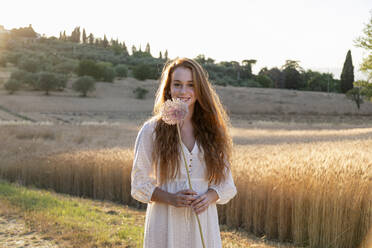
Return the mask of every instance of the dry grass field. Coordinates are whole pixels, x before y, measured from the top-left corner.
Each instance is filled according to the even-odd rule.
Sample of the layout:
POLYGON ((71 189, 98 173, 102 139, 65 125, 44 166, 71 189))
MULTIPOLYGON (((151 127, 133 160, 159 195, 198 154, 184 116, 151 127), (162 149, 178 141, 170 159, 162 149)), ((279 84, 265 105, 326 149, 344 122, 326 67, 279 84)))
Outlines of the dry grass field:
MULTIPOLYGON (((299 246, 349 248, 366 247, 361 245, 372 225, 372 116, 372 103, 365 103, 358 115, 353 104, 338 95, 268 89, 243 89, 218 86, 218 91, 232 118, 231 132, 234 139, 233 173, 239 193, 230 203, 219 207, 220 222, 230 227, 242 228, 258 236, 282 242, 289 241, 299 246)), ((85 99, 77 97, 75 92, 53 92, 49 98, 38 92, 20 92, 10 96, 0 90, 0 140, 0 176, 9 180, 75 195, 115 201, 138 207, 144 207, 130 197, 130 171, 132 163, 134 140, 141 124, 150 115, 156 83, 152 81, 139 82, 133 79, 127 79, 110 84, 98 83, 96 93, 85 99), (136 100, 131 91, 139 84, 150 90, 147 100, 136 100), (38 122, 21 121, 25 117, 38 122)))

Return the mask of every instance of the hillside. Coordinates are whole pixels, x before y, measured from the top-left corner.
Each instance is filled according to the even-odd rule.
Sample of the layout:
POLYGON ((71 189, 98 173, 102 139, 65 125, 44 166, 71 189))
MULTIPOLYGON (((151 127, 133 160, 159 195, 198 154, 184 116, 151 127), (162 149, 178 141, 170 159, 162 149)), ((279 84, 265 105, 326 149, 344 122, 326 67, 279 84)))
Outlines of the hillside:
MULTIPOLYGON (((139 81, 133 78, 127 78, 123 80, 116 80, 113 84, 100 82, 96 84, 96 91, 86 98, 78 97, 78 93, 71 90, 71 80, 66 90, 62 92, 52 92, 50 96, 44 96, 43 92, 31 91, 20 91, 13 95, 9 95, 2 87, 0 91, 0 119, 5 121, 14 120, 21 120, 22 116, 37 121, 59 121, 66 122, 97 121, 119 121, 123 119, 143 119, 148 117, 152 110, 156 89, 158 84, 156 80, 139 81), (138 85, 149 90, 145 100, 135 99, 133 91, 138 85)), ((346 117, 354 119, 368 120, 372 118, 372 102, 363 103, 359 112, 354 103, 346 98, 343 94, 299 91, 293 90, 237 87, 227 86, 216 86, 216 90, 231 116, 238 119, 258 119, 265 116, 270 116, 270 120, 277 120, 288 119, 300 120, 304 117, 315 119, 333 118, 337 120, 346 117)))

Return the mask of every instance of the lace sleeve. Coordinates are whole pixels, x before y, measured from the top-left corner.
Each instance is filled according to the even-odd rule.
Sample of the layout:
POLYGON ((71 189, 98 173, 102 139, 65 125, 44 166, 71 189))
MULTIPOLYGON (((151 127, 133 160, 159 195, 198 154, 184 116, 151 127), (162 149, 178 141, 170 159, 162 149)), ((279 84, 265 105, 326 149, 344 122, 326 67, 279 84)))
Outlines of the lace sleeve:
POLYGON ((134 153, 134 157, 131 175, 131 194, 133 198, 141 202, 146 203, 151 202, 151 198, 154 190, 156 186, 156 180, 155 176, 153 172, 152 164, 152 160, 153 138, 153 130, 150 123, 145 123, 139 132, 135 144, 134 153))
POLYGON ((208 187, 210 188, 214 190, 215 190, 219 197, 219 198, 216 202, 216 204, 225 204, 229 202, 237 193, 237 192, 232 175, 230 165, 225 168, 226 177, 225 181, 217 185, 216 184, 212 184, 208 187))

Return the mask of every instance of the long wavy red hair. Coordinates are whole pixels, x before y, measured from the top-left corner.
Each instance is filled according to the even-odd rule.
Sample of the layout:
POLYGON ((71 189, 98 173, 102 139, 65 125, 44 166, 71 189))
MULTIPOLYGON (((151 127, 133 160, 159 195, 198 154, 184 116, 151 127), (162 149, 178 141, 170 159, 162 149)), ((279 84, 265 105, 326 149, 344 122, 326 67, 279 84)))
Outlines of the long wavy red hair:
POLYGON ((178 58, 169 62, 164 66, 160 80, 160 84, 156 96, 153 113, 156 120, 154 148, 152 155, 156 170, 157 168, 156 163, 159 163, 160 179, 161 184, 176 178, 180 169, 180 153, 179 149, 177 129, 175 125, 169 125, 163 122, 160 116, 160 110, 163 103, 171 98, 170 91, 170 86, 174 70, 179 67, 183 67, 191 69, 196 97, 196 101, 192 118, 192 123, 197 144, 203 148, 204 154, 204 159, 206 164, 208 181, 217 184, 225 180, 226 175, 225 170, 227 166, 231 161, 232 140, 228 132, 229 119, 224 108, 221 103, 217 94, 208 79, 208 74, 196 61, 186 58, 178 58))

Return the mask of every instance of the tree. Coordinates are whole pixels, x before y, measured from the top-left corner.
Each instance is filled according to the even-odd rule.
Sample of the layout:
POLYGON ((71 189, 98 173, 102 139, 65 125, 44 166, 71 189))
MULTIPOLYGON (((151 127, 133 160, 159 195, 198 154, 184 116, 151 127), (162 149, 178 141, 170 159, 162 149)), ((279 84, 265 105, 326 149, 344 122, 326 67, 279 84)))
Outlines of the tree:
POLYGON ((102 42, 103 47, 106 48, 109 46, 109 43, 107 39, 106 35, 104 35, 104 38, 102 42))
POLYGON ((69 39, 71 42, 80 43, 80 35, 81 37, 80 27, 76 27, 72 32, 70 37, 69 38, 69 39))
POLYGON ((98 80, 102 77, 103 73, 102 68, 97 65, 93 60, 81 60, 79 63, 79 64, 76 71, 79 77, 80 76, 85 76, 85 75, 94 77, 97 81, 98 80))
POLYGON ((21 83, 17 80, 10 78, 4 85, 5 90, 8 91, 9 94, 12 94, 20 89, 21 85, 21 83))
POLYGON ((242 63, 242 78, 245 79, 250 79, 252 76, 252 65, 253 65, 258 61, 254 59, 250 59, 248 60, 243 60, 242 63))
POLYGON ((155 66, 153 66, 146 64, 139 64, 133 68, 133 76, 137 79, 142 81, 146 79, 156 79, 157 77, 157 71, 155 66))
POLYGON ((58 87, 58 80, 55 74, 50 72, 42 72, 39 74, 38 85, 39 89, 44 90, 46 95, 49 95, 49 91, 54 90, 58 87))
POLYGON ((283 72, 282 74, 282 71, 275 67, 269 70, 265 67, 260 70, 259 75, 266 75, 270 77, 274 83, 274 87, 277 88, 285 88, 285 76, 283 72))
POLYGON ((116 66, 115 69, 115 74, 119 77, 123 78, 127 77, 128 71, 128 70, 127 66, 123 64, 120 64, 116 66))
POLYGON ((164 54, 164 59, 167 60, 168 60, 168 50, 166 50, 164 54))
POLYGON ((354 83, 354 87, 359 87, 360 90, 360 94, 370 101, 372 100, 372 83, 369 82, 365 80, 359 80, 355 82, 354 83))
POLYGON ((286 64, 282 66, 283 74, 284 72, 285 84, 285 88, 290 89, 299 89, 304 88, 303 81, 301 76, 300 71, 304 71, 300 65, 299 66, 299 61, 290 60, 286 60, 286 64))
POLYGON ((146 45, 145 52, 149 54, 151 56, 150 48, 150 44, 148 42, 146 45))
POLYGON ((341 75, 341 91, 342 93, 346 93, 348 91, 353 88, 354 76, 354 68, 352 62, 351 52, 350 49, 347 53, 345 61, 343 67, 341 75))
POLYGON ((162 59, 162 54, 160 50, 159 55, 159 59, 162 59))
POLYGON ((357 38, 355 42, 355 45, 366 50, 368 54, 363 60, 360 70, 366 73, 367 73, 369 82, 370 81, 372 81, 372 10, 371 13, 371 17, 369 21, 363 30, 364 35, 357 38))
POLYGON ((129 55, 127 47, 124 41, 123 40, 122 47, 122 53, 126 56, 128 56, 129 55))
POLYGON ((84 27, 83 32, 82 38, 83 44, 85 44, 87 43, 87 38, 85 29, 84 27))
POLYGON ((351 89, 346 92, 346 97, 351 100, 355 102, 359 111, 360 107, 360 106, 363 102, 363 98, 360 92, 360 88, 358 87, 356 87, 351 89))
POLYGON ((148 90, 139 86, 140 87, 138 87, 134 90, 133 91, 134 95, 135 93, 135 98, 140 99, 144 99, 146 95, 148 92, 148 90))
POLYGON ((94 43, 94 37, 92 33, 90 33, 88 37, 89 43, 91 45, 95 44, 94 43))
POLYGON ((135 46, 136 45, 132 45, 132 55, 136 55, 134 54, 138 51, 137 50, 135 46))
POLYGON ((72 87, 74 91, 80 92, 82 97, 86 97, 88 92, 91 92, 95 90, 95 81, 93 77, 89 76, 82 76, 84 77, 80 77, 73 83, 72 87))
POLYGON ((274 83, 272 79, 269 76, 265 75, 258 75, 255 80, 255 81, 259 82, 262 87, 266 88, 270 88, 274 87, 274 83))

